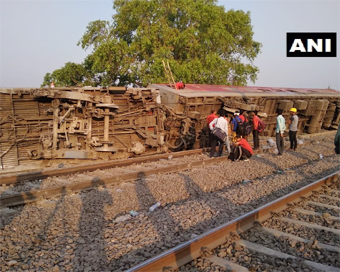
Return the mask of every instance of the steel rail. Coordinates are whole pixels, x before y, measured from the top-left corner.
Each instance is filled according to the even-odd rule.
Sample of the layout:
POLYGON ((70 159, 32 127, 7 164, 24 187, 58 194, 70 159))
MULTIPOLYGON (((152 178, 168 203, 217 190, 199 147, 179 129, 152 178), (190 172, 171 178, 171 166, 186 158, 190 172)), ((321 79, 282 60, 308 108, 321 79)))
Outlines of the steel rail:
MULTIPOLYGON (((7 207, 15 206, 39 201, 43 197, 49 198, 58 196, 65 195, 72 192, 77 192, 93 188, 97 186, 104 185, 106 186, 114 184, 118 184, 129 181, 137 180, 144 177, 156 174, 163 174, 183 171, 201 167, 214 164, 228 160, 227 156, 200 161, 196 161, 188 163, 181 164, 141 171, 137 171, 130 173, 125 174, 117 175, 113 177, 102 179, 95 177, 90 181, 75 183, 75 184, 60 186, 52 188, 19 193, 8 196, 0 197, 0 205, 7 207)), ((83 171, 88 171, 88 169, 83 169, 83 171)))
POLYGON ((38 171, 34 171, 12 175, 4 176, 0 176, 0 185, 5 185, 14 184, 22 181, 29 180, 44 179, 48 177, 55 176, 60 176, 72 174, 79 172, 90 171, 94 171, 100 169, 105 169, 115 167, 127 166, 136 163, 148 162, 155 161, 168 158, 170 156, 176 158, 188 155, 200 154, 204 151, 201 149, 192 150, 163 154, 143 157, 137 158, 133 158, 121 160, 107 162, 94 164, 90 164, 57 169, 44 170, 38 171))
POLYGON ((241 233, 251 228, 254 222, 258 221, 262 222, 269 218, 273 212, 280 212, 289 206, 286 204, 299 201, 301 197, 307 197, 312 194, 312 191, 316 191, 321 188, 322 185, 327 184, 333 181, 339 180, 340 170, 333 173, 306 186, 300 189, 267 204, 256 209, 214 229, 178 246, 148 260, 128 270, 127 272, 158 271, 163 271, 166 269, 173 270, 178 268, 201 256, 206 249, 210 250, 224 243, 227 236, 232 232, 241 233))
MULTIPOLYGON (((126 166, 136 163, 140 163, 144 162, 155 161, 161 159, 165 159, 172 155, 175 158, 180 157, 185 155, 200 154, 207 149, 194 149, 196 150, 191 150, 148 156, 136 158, 131 158, 122 160, 118 160, 101 163, 97 163, 88 165, 84 165, 62 168, 58 169, 38 170, 10 175, 5 174, 1 176, 1 171, 0 174, 0 186, 5 185, 14 184, 22 181, 29 180, 44 179, 51 176, 60 176, 65 175, 72 174, 83 171, 94 171, 98 169, 104 169, 113 167, 126 166)), ((300 138, 309 138, 332 135, 336 132, 332 131, 328 131, 315 134, 299 135, 300 138)), ((261 142, 266 141, 268 137, 265 137, 260 140, 261 142)))

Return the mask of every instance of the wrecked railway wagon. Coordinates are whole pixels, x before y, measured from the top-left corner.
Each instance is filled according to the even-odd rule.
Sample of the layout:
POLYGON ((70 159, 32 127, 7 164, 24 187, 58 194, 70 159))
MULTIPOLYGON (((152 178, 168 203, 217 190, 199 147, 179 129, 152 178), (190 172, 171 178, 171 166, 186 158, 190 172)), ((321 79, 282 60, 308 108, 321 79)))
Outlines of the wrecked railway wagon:
POLYGON ((161 102, 172 108, 174 113, 180 115, 187 116, 196 121, 196 131, 200 131, 206 126, 205 121, 205 117, 210 114, 212 109, 218 109, 222 107, 228 112, 231 117, 236 110, 242 109, 247 112, 258 111, 258 115, 266 122, 266 128, 262 135, 269 136, 275 136, 277 109, 281 109, 284 111, 283 115, 287 121, 290 116, 289 111, 293 107, 298 110, 299 121, 298 128, 298 134, 307 133, 311 134, 320 132, 323 129, 337 129, 340 121, 340 92, 329 89, 276 88, 236 86, 186 84, 185 89, 176 90, 165 84, 156 84, 149 86, 160 90, 161 102))
POLYGON ((142 88, 111 87, 107 88, 91 87, 72 87, 25 89, 21 88, 9 89, 0 89, 0 162, 2 168, 13 167, 32 159, 117 159, 154 154, 193 148, 205 147, 207 143, 206 116, 214 109, 224 108, 231 115, 236 109, 243 109, 247 111, 257 110, 267 125, 264 135, 272 136, 274 132, 277 108, 284 109, 284 116, 288 117, 290 107, 297 107, 300 120, 299 125, 299 133, 316 133, 323 129, 337 128, 340 117, 340 94, 333 90, 268 88, 187 84, 185 89, 177 90, 165 84, 157 84, 142 88))

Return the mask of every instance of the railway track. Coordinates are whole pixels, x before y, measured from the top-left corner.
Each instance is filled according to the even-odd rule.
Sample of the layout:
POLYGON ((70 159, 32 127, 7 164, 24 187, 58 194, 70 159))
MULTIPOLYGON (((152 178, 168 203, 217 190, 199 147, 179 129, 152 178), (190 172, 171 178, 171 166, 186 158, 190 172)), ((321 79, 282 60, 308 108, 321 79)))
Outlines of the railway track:
MULTIPOLYGON (((4 196, 0 197, 0 206, 9 207, 35 202, 43 199, 61 196, 72 193, 79 192, 100 186, 106 186, 115 185, 130 181, 138 180, 141 175, 141 171, 134 171, 126 174, 122 174, 107 178, 101 178, 95 177, 88 181, 82 182, 78 182, 74 184, 58 186, 47 189, 41 189, 26 191, 15 193, 9 196, 4 196)), ((144 178, 152 175, 173 173, 190 170, 196 168, 212 165, 228 160, 228 157, 221 157, 210 160, 208 159, 195 161, 147 170, 143 170, 143 176, 144 178)), ((44 178, 55 176, 61 176, 74 173, 108 168, 113 166, 122 165, 124 163, 107 163, 95 166, 95 167, 88 166, 74 167, 68 168, 65 172, 58 170, 53 170, 47 171, 43 174, 37 173, 30 173, 20 176, 20 181, 26 181, 31 179, 44 178)), ((202 153, 197 151, 183 152, 180 154, 176 153, 176 157, 187 156, 191 154, 197 154, 202 153)), ((4 185, 13 184, 14 176, 7 178, 7 183, 3 182, 4 185)), ((157 156, 157 158, 146 158, 142 161, 160 160, 160 156, 157 156)), ((137 162, 130 162, 124 165, 130 165, 137 162)), ((161 158, 168 158, 169 156, 162 156, 161 158)))
POLYGON ((167 154, 148 156, 137 158, 133 158, 129 159, 98 163, 90 164, 85 164, 77 166, 63 167, 59 169, 46 169, 48 170, 41 169, 41 170, 19 173, 4 175, 0 176, 0 185, 7 185, 29 180, 43 179, 48 177, 57 176, 63 176, 80 172, 91 172, 100 169, 105 169, 115 167, 119 167, 126 166, 138 163, 142 163, 160 160, 161 159, 166 159, 170 156, 175 158, 195 154, 200 154, 204 151, 201 149, 197 149, 195 150, 191 150, 167 154))
MULTIPOLYGON (((99 271, 125 271, 151 258, 183 243, 194 240, 199 236, 221 225, 231 221, 285 195, 297 190, 320 178, 339 170, 340 157, 334 154, 332 138, 319 143, 303 146, 296 152, 285 152, 282 158, 268 152, 251 158, 249 162, 232 162, 222 158, 209 159, 206 155, 196 154, 182 158, 164 159, 157 161, 126 166, 60 176, 47 177, 38 185, 37 192, 56 187, 64 188, 60 196, 40 196, 32 197, 32 202, 13 203, 0 209, 0 271, 99 271), (65 187, 96 179, 95 187, 81 189, 78 193, 65 187), (130 175, 131 180, 127 179, 109 183, 116 178, 123 175, 130 175), (161 206, 152 212, 148 209, 157 202, 161 202, 161 206), (178 168, 173 172, 160 172, 168 167, 178 168), (183 169, 177 165, 186 165, 183 169), (323 154, 322 160, 318 154, 323 154)), ((222 268, 218 265, 210 265, 211 261, 198 257, 197 264, 189 263, 178 268, 188 272, 186 265, 208 267, 205 271, 222 268)), ((26 187, 26 181, 9 186, 1 186, 2 192, 0 197, 2 201, 21 184, 26 187)), ((204 250, 208 254, 216 254, 211 246, 204 250)), ((222 258, 223 252, 217 252, 217 257, 222 258)), ((28 190, 27 194, 34 194, 34 190, 28 190)))
POLYGON ((340 265, 338 258, 340 251, 340 220, 339 216, 340 206, 340 172, 338 171, 326 177, 316 181, 290 194, 265 205, 234 220, 218 227, 198 237, 176 247, 129 270, 129 272, 138 271, 190 271, 194 267, 200 271, 293 271, 307 269, 307 271, 339 271, 340 265), (330 205, 325 204, 325 199, 334 202, 330 205), (316 217, 315 222, 307 222, 312 217, 316 217), (316 212, 317 209, 322 209, 322 212, 316 212))
MULTIPOLYGON (((115 186, 127 182, 137 180, 142 176, 145 178, 154 175, 163 175, 171 173, 178 173, 215 165, 224 162, 228 161, 227 156, 212 159, 199 157, 199 161, 194 158, 189 162, 181 163, 181 162, 170 165, 147 169, 142 171, 129 171, 109 177, 103 178, 95 176, 84 181, 56 186, 44 189, 34 187, 29 190, 24 186, 15 193, 0 195, 0 207, 11 207, 36 202, 41 200, 79 192, 100 186, 115 186)), ((87 173, 99 170, 103 170, 116 167, 133 165, 137 163, 149 162, 163 160, 170 157, 167 155, 158 155, 149 157, 141 158, 134 160, 128 160, 90 165, 86 165, 61 169, 47 170, 43 172, 32 172, 18 175, 8 176, 1 181, 0 185, 14 185, 19 188, 23 184, 28 181, 33 180, 39 180, 35 186, 39 187, 39 183, 50 177, 72 175, 77 175, 77 173, 87 173), (19 180, 15 184, 13 180, 19 180)), ((179 158, 196 154, 202 154, 202 150, 194 150, 180 152, 170 156, 175 158, 179 158)), ((291 169, 287 171, 295 171, 291 169)))
MULTIPOLYGON (((52 169, 47 169, 42 165, 51 164, 52 160, 47 160, 44 162, 40 162, 41 166, 33 170, 26 168, 19 170, 12 169, 0 171, 0 186, 4 185, 15 184, 23 181, 30 180, 42 179, 53 176, 63 176, 85 171, 88 172, 94 171, 100 169, 105 169, 115 167, 120 167, 135 164, 149 162, 166 159, 170 156, 174 158, 196 154, 201 154, 207 150, 206 148, 202 149, 198 149, 175 152, 157 155, 145 156, 133 158, 96 163, 88 163, 83 160, 78 161, 80 165, 72 166, 65 165, 55 160, 56 167, 52 169)), ((334 137, 334 131, 321 132, 323 133, 313 134, 299 135, 299 139, 316 139, 329 136, 334 137)), ((265 146, 267 141, 268 137, 262 137, 260 141, 262 146, 265 146)), ((32 160, 31 163, 37 162, 36 160, 32 160)), ((74 160, 69 160, 72 165, 74 160)))
MULTIPOLYGON (((178 158, 198 154, 202 154, 204 150, 200 149, 196 149, 168 154, 156 155, 101 163, 80 165, 57 169, 50 169, 21 173, 17 173, 10 175, 4 175, 0 176, 0 186, 7 187, 13 192, 13 185, 17 189, 9 197, 7 193, 2 195, 0 190, 0 206, 8 207, 25 204, 38 201, 45 198, 57 197, 69 193, 73 193, 101 186, 107 186, 116 185, 125 182, 137 180, 141 174, 141 171, 128 171, 128 173, 123 173, 108 177, 102 178, 95 176, 91 179, 86 179, 86 181, 60 185, 50 188, 42 189, 39 185, 46 179, 50 177, 73 175, 80 173, 90 173, 99 170, 103 170, 118 167, 122 167, 152 162, 178 158), (34 185, 30 188, 26 186, 21 186, 30 181, 34 181, 34 185)), ((172 173, 191 170, 197 168, 217 164, 227 160, 227 157, 216 158, 209 160, 208 158, 202 159, 201 156, 197 162, 195 157, 192 161, 178 164, 153 168, 147 170, 143 170, 143 176, 146 177, 151 175, 172 173)), ((167 161, 166 165, 170 164, 167 161)))

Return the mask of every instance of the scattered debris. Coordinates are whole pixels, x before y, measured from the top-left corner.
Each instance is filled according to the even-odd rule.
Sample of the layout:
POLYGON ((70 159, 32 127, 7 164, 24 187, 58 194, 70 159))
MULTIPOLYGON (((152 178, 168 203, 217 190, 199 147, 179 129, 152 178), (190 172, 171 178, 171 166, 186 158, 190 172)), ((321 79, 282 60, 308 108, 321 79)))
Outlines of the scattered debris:
POLYGON ((125 221, 131 219, 131 215, 129 214, 121 216, 120 216, 115 219, 114 222, 116 223, 125 221))
POLYGON ((268 146, 275 147, 276 146, 276 142, 272 139, 270 138, 266 140, 268 141, 266 142, 270 145, 268 146))
POLYGON ((149 211, 152 212, 156 209, 161 206, 161 202, 158 202, 156 203, 149 208, 149 211))
POLYGON ((133 210, 132 210, 129 212, 131 216, 137 216, 139 213, 133 210))

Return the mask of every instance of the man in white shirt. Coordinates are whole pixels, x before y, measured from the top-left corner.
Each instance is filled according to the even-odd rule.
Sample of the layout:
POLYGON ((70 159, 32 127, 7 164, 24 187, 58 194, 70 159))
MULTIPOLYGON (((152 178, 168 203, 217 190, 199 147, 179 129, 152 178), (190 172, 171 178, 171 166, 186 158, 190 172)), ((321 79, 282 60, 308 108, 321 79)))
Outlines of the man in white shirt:
MULTIPOLYGON (((214 119, 209 125, 210 130, 213 130, 214 128, 215 127, 220 129, 226 134, 227 138, 226 143, 228 152, 230 153, 230 148, 228 135, 229 129, 229 123, 228 121, 226 112, 223 110, 220 111, 220 115, 219 117, 214 119)), ((218 156, 221 156, 222 154, 224 141, 216 136, 214 135, 213 134, 212 140, 210 153, 210 157, 213 157, 217 143, 218 141, 219 145, 218 156)))
POLYGON ((282 109, 278 109, 277 112, 278 116, 277 116, 276 135, 276 141, 278 152, 278 156, 280 156, 283 154, 284 148, 284 132, 286 128, 285 121, 284 117, 282 115, 283 111, 282 109))

